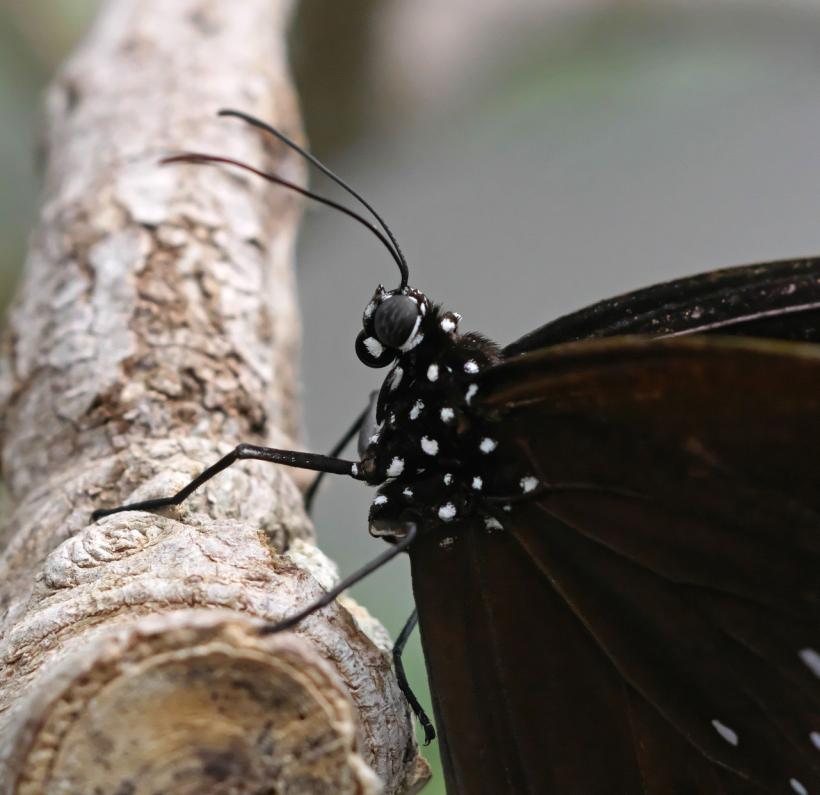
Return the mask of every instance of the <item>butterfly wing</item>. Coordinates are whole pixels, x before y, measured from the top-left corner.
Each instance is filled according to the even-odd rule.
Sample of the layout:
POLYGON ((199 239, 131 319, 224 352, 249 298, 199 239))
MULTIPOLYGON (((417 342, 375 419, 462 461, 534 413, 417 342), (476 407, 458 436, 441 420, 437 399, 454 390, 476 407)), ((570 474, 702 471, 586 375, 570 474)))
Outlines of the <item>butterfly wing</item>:
POLYGON ((589 795, 671 795, 689 793, 732 795, 761 792, 736 775, 715 766, 667 724, 655 708, 628 683, 519 541, 509 532, 486 532, 483 527, 463 525, 449 544, 432 534, 421 539, 411 551, 413 583, 438 726, 441 752, 448 793, 472 795, 574 793, 589 795))
POLYGON ((547 488, 503 514, 504 531, 488 532, 472 525, 443 546, 434 532, 411 555, 421 629, 443 735, 448 785, 452 792, 789 793, 820 792, 820 402, 820 352, 813 346, 743 340, 684 338, 669 341, 615 340, 564 346, 517 357, 490 370, 478 383, 483 407, 503 414, 499 444, 514 446, 547 488))
POLYGON ((774 262, 719 270, 656 285, 603 301, 555 320, 526 335, 505 349, 506 356, 582 339, 634 334, 669 336, 696 333, 713 333, 820 342, 820 257, 774 262))

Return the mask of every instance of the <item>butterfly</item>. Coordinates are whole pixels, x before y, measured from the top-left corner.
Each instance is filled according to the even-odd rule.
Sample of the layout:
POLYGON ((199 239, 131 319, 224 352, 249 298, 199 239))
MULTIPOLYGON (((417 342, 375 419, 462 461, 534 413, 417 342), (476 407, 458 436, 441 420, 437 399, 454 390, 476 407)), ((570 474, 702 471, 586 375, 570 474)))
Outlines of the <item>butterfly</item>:
POLYGON ((461 317, 410 286, 407 262, 388 225, 358 193, 276 129, 239 111, 224 111, 274 135, 339 183, 372 214, 374 221, 291 182, 226 158, 188 152, 167 161, 236 165, 340 210, 370 229, 388 249, 401 274, 397 288, 378 287, 365 308, 355 350, 364 365, 390 368, 381 388, 330 456, 242 444, 173 496, 95 511, 94 519, 121 510, 152 510, 181 502, 207 480, 239 459, 257 459, 352 477, 377 488, 369 513, 370 533, 390 543, 382 554, 303 611, 263 631, 274 632, 291 626, 403 551, 409 553, 416 609, 396 642, 398 677, 429 738, 434 731, 406 683, 399 653, 418 619, 430 682, 448 793, 721 794, 820 794, 820 258, 792 260, 713 271, 619 296, 555 320, 505 347, 460 329, 461 317), (337 456, 358 432, 359 456, 350 461, 337 456))

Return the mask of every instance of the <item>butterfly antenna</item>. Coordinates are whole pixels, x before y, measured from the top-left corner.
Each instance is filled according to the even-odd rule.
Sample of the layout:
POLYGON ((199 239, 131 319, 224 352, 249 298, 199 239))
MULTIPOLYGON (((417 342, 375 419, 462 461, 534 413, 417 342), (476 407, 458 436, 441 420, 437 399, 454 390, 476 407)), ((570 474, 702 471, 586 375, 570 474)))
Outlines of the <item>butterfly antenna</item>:
POLYGON ((271 134, 283 143, 298 153, 361 203, 373 216, 378 222, 392 243, 395 258, 398 263, 401 275, 400 289, 406 288, 409 277, 409 269, 402 251, 394 235, 388 225, 375 209, 355 190, 340 177, 323 164, 320 160, 297 144, 271 125, 243 112, 230 109, 223 109, 218 112, 219 116, 235 117, 271 134))
POLYGON ((382 243, 388 250, 396 262, 402 275, 402 289, 406 284, 407 268, 383 233, 367 219, 341 204, 313 192, 279 176, 261 171, 246 163, 230 158, 194 152, 186 152, 160 160, 161 165, 183 162, 197 164, 227 164, 245 170, 273 183, 280 185, 318 202, 330 207, 352 218, 370 230, 382 243))

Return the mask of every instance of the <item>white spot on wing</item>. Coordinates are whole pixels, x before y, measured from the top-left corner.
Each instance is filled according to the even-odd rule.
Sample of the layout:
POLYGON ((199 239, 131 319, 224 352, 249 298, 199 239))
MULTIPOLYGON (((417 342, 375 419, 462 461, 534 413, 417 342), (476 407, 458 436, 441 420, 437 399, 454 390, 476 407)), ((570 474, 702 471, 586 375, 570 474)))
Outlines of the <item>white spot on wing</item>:
POLYGON ((481 441, 479 447, 480 451, 485 454, 488 454, 492 452, 497 448, 498 442, 490 437, 484 437, 481 441))
POLYGON ((802 783, 798 780, 794 778, 790 778, 789 783, 794 792, 798 795, 808 795, 808 791, 802 783))
POLYGON ((446 473, 443 477, 443 481, 445 485, 451 485, 452 481, 453 481, 453 477, 451 473, 446 473))
POLYGON ((739 740, 737 733, 727 726, 718 720, 714 719, 711 722, 713 726, 719 735, 730 744, 733 746, 738 746, 739 740))
POLYGON ((351 475, 355 477, 358 476, 359 472, 358 464, 354 462, 351 466, 351 475))
POLYGON ((471 486, 473 490, 480 491, 483 486, 483 480, 479 475, 473 478, 471 486))
POLYGON ((439 368, 437 364, 431 364, 427 370, 427 379, 431 382, 437 382, 439 375, 439 368))
POLYGON ((524 494, 529 493, 533 491, 538 487, 539 483, 538 479, 532 476, 528 476, 520 479, 520 484, 521 488, 524 494))
POLYGON ((405 465, 403 459, 399 457, 394 457, 386 471, 386 475, 393 478, 398 477, 404 470, 405 465))
POLYGON ((812 672, 816 676, 820 679, 820 654, 815 650, 811 648, 806 648, 799 651, 799 657, 803 662, 812 672))
POLYGON ((494 517, 489 516, 485 516, 484 519, 485 528, 489 530, 503 530, 503 525, 494 517))
POLYGON ((447 423, 451 422, 455 418, 455 413, 453 409, 448 407, 445 407, 440 410, 440 417, 443 423, 447 423))
POLYGON ((409 487, 404 489, 402 493, 406 498, 411 499, 414 495, 413 491, 409 487))
POLYGON ((478 386, 475 384, 470 384, 465 394, 465 399, 467 404, 469 405, 474 397, 478 390, 478 386))
POLYGON ((810 739, 814 746, 820 750, 820 732, 812 731, 810 734, 810 739))
POLYGON ((364 316, 367 320, 372 316, 374 312, 376 307, 376 303, 372 300, 365 308, 364 312, 364 316))
POLYGON ((437 441, 426 436, 423 436, 420 441, 422 450, 428 455, 434 456, 437 455, 439 447, 437 441))
POLYGON ((466 373, 474 374, 479 372, 479 367, 476 361, 472 359, 465 361, 463 368, 466 373))
POLYGON ((364 340, 364 345, 370 355, 375 358, 380 357, 384 351, 384 347, 375 337, 366 337, 364 340))
POLYGON ((377 506, 386 504, 388 502, 388 498, 384 495, 377 495, 373 501, 373 505, 377 506))
POLYGON ((417 400, 414 404, 409 413, 409 417, 411 420, 415 420, 419 417, 421 413, 424 408, 424 404, 422 400, 417 400))
POLYGON ((439 518, 446 522, 450 521, 455 518, 457 511, 455 505, 449 501, 438 508, 438 514, 439 518))
POLYGON ((454 543, 454 537, 443 537, 439 542, 439 546, 442 548, 446 548, 450 546, 454 543))

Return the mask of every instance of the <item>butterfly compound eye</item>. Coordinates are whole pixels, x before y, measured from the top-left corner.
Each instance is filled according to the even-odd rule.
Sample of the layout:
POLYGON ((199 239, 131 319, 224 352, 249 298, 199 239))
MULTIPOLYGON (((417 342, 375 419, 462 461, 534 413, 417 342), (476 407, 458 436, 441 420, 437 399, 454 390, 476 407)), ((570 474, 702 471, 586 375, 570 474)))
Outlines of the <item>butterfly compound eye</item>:
POLYGON ((383 301, 376 309, 373 320, 373 325, 376 336, 381 343, 388 348, 399 349, 408 343, 420 324, 420 308, 417 301, 405 295, 395 295, 383 301))

